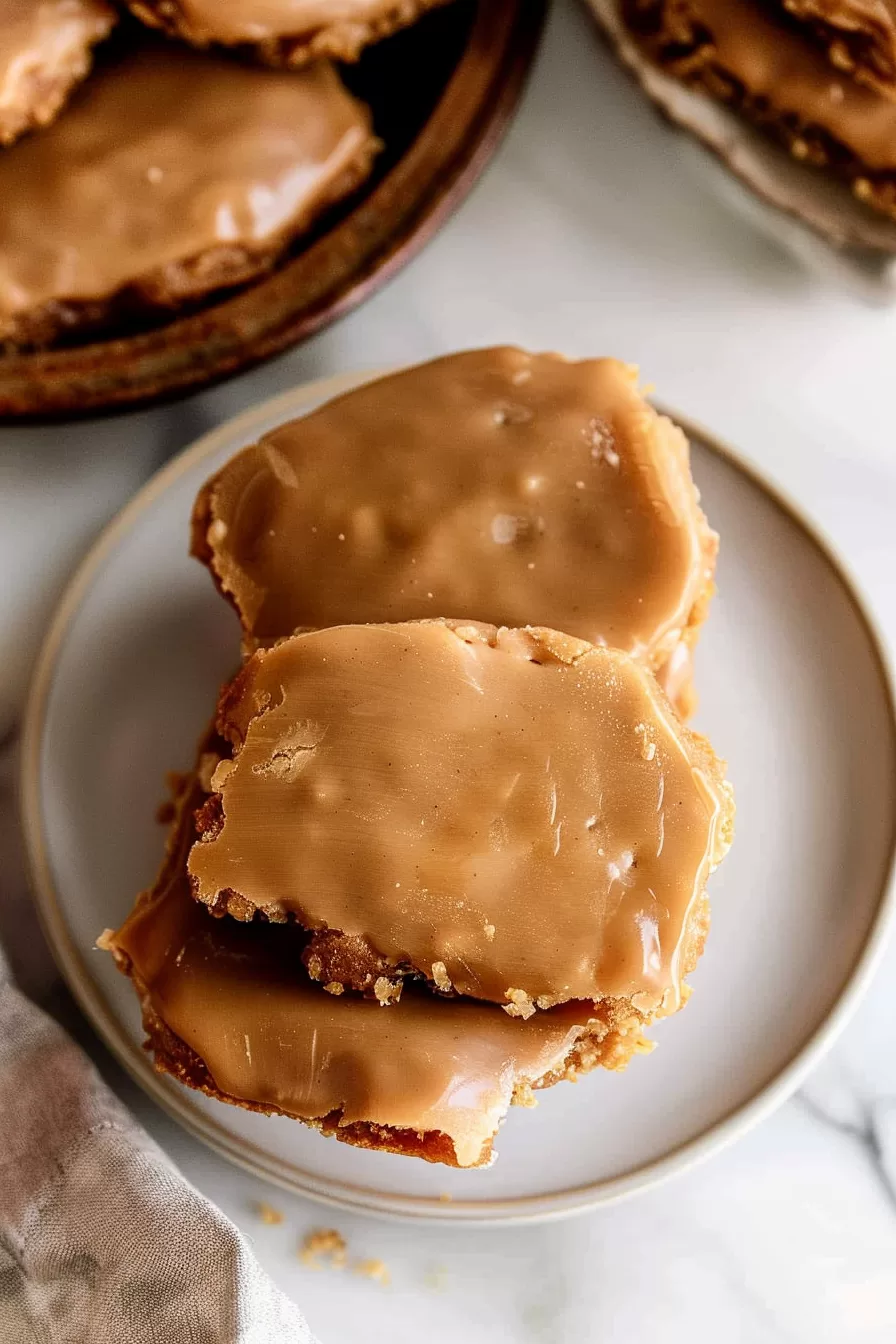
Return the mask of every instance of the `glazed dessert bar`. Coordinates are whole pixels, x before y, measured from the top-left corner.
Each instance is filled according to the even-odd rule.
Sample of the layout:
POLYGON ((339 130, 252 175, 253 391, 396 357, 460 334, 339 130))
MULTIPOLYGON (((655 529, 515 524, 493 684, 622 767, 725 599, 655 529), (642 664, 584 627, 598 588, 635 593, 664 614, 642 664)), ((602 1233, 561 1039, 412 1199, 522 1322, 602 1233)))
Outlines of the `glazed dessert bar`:
POLYGON ((168 854, 154 889, 144 894, 121 929, 100 940, 134 982, 156 1067, 191 1087, 250 1110, 288 1115, 355 1146, 398 1152, 453 1166, 477 1166, 489 1162, 494 1134, 512 1101, 531 1104, 531 1092, 598 1067, 622 1068, 633 1053, 646 1049, 638 1015, 621 1003, 598 1020, 589 1005, 566 1005, 524 1023, 493 1006, 468 1000, 443 1001, 423 992, 406 992, 398 1005, 384 1011, 374 999, 326 995, 303 974, 298 957, 303 935, 296 926, 215 921, 191 898, 185 860, 194 837, 193 816, 207 797, 195 776, 183 785, 168 854))
POLYGON ((170 311, 211 292, 246 281, 269 267, 296 235, 304 231, 325 208, 352 190, 368 174, 377 146, 366 107, 348 95, 333 67, 323 61, 303 72, 279 74, 151 41, 96 73, 56 125, 0 153, 0 341, 19 346, 47 344, 74 330, 99 329, 125 316, 170 311))
POLYGON ((720 765, 706 742, 680 724, 649 670, 628 655, 546 630, 499 630, 487 626, 436 621, 395 625, 341 626, 293 637, 252 656, 221 698, 216 728, 232 749, 211 775, 212 800, 198 820, 200 833, 187 861, 194 895, 216 912, 238 918, 294 919, 314 932, 305 957, 313 977, 332 987, 373 990, 385 1001, 397 994, 396 978, 413 972, 437 989, 498 1003, 521 1017, 572 999, 626 998, 645 1016, 681 1003, 681 953, 699 923, 706 879, 728 847, 732 808, 720 765))
POLYGON ((707 524, 690 474, 687 441, 679 429, 652 408, 638 389, 636 369, 611 359, 580 361, 500 347, 452 355, 362 386, 266 436, 231 460, 201 491, 194 514, 192 546, 240 617, 247 651, 307 627, 445 616, 509 626, 544 625, 645 658, 683 710, 692 708, 690 656, 709 603, 718 539, 707 524))

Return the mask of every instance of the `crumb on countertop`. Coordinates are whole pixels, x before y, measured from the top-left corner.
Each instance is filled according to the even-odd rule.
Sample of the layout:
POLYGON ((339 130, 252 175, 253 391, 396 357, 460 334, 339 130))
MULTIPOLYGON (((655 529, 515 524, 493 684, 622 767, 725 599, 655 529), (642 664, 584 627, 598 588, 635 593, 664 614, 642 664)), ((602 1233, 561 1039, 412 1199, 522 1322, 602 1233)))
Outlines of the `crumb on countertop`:
POLYGON ((265 1201, 258 1200, 253 1202, 253 1208, 256 1215, 263 1224, 268 1225, 280 1225, 284 1220, 284 1216, 281 1211, 265 1201))
POLYGON ((347 1247, 345 1239, 335 1228, 312 1229, 302 1240, 298 1254, 302 1263, 312 1269, 322 1268, 325 1261, 330 1268, 341 1269, 345 1267, 347 1256, 347 1247))
POLYGON ((311 1231, 303 1238, 298 1252, 299 1258, 306 1267, 313 1269, 327 1268, 341 1270, 348 1268, 355 1274, 375 1281, 385 1286, 391 1282, 391 1276, 387 1265, 382 1259, 373 1257, 354 1260, 349 1264, 347 1253, 347 1244, 343 1235, 335 1228, 318 1228, 311 1231))
POLYGON ((385 1286, 389 1285, 391 1278, 388 1266, 381 1258, 368 1258, 355 1261, 352 1266, 352 1271, 359 1275, 373 1280, 385 1286))
POLYGON ((448 1273, 446 1267, 442 1265, 434 1265, 426 1270, 424 1277, 424 1285, 432 1291, 439 1292, 445 1291, 448 1285, 448 1273))

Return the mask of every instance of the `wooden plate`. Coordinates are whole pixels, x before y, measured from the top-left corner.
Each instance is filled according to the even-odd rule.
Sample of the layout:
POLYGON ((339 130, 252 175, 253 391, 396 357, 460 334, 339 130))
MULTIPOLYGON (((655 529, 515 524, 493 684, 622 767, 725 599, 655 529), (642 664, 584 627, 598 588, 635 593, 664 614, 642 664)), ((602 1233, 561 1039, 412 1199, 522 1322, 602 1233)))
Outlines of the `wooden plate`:
POLYGON ((373 108, 375 128, 386 145, 372 177, 355 197, 341 204, 266 277, 226 297, 216 297, 193 313, 140 333, 44 352, 0 357, 0 417, 7 419, 52 419, 144 404, 195 390, 243 370, 307 338, 367 298, 423 246, 471 189, 500 141, 520 96, 544 20, 548 0, 456 0, 424 16, 417 24, 366 50, 358 65, 342 68, 347 85, 373 108))

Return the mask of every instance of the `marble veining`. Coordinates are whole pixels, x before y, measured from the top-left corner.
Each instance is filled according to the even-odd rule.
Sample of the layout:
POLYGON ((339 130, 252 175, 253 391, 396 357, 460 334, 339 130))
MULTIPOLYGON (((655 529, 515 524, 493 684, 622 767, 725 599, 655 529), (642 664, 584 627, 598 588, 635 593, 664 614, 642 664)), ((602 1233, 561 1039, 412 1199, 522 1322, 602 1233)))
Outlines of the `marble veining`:
POLYGON ((896 1215, 896 1095, 859 1096, 856 1092, 850 1096, 852 1118, 837 1114, 815 1098, 811 1085, 801 1089, 795 1094, 794 1102, 801 1105, 813 1120, 844 1136, 858 1146, 864 1154, 871 1172, 879 1183, 881 1191, 896 1215))

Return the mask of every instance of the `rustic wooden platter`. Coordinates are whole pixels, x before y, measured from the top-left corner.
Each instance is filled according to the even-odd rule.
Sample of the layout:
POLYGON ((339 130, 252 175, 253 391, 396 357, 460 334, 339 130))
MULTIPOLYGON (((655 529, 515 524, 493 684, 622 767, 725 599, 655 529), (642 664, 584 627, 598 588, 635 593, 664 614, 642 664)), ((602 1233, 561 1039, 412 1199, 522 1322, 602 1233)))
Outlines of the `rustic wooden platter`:
POLYGON ((548 0, 456 0, 425 15, 417 24, 366 50, 357 66, 342 67, 348 86, 372 106, 376 131, 386 145, 372 177, 356 195, 335 209, 264 278, 155 328, 49 351, 0 356, 0 418, 8 421, 64 418, 144 405, 190 392, 256 364, 303 340, 362 302, 402 267, 430 239, 479 178, 512 117, 536 49, 548 0))

